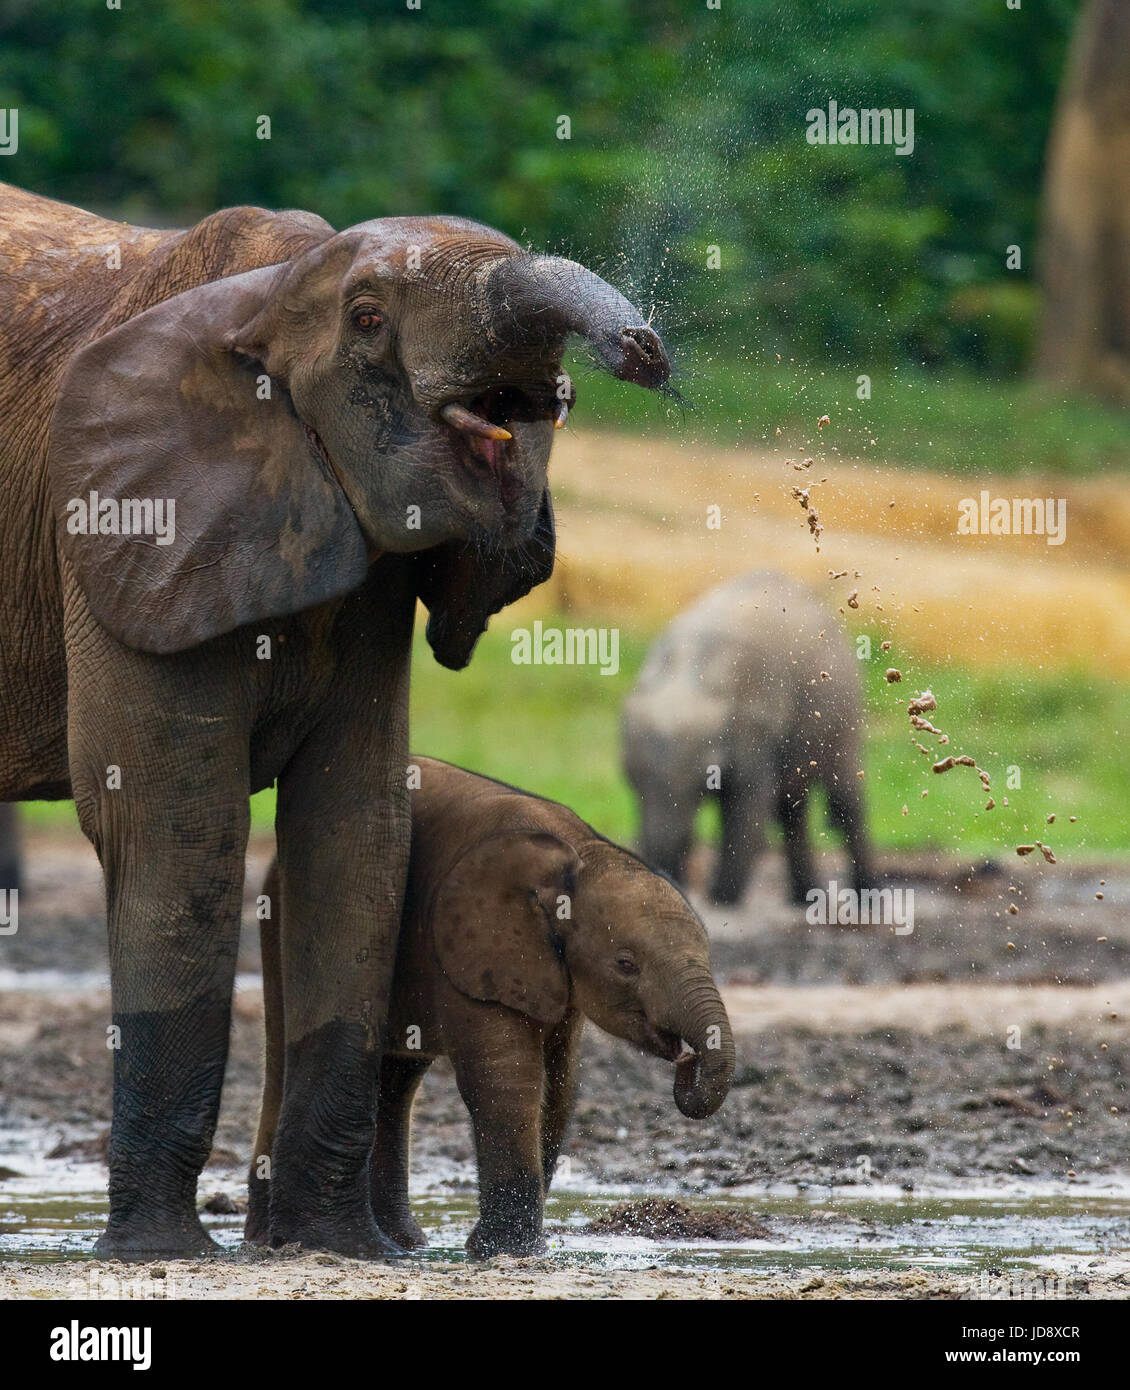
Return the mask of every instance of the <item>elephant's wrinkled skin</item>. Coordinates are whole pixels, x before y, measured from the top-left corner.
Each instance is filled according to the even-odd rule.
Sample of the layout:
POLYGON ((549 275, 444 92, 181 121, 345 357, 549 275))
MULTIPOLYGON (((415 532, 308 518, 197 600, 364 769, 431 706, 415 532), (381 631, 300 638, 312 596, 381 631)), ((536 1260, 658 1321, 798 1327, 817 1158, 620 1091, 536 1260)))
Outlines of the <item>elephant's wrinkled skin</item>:
POLYGON ((196 1179, 210 1148, 225 1065, 250 793, 278 781, 278 865, 290 923, 283 969, 289 1027, 285 1095, 274 1154, 271 1237, 366 1255, 390 1249, 369 1213, 369 1168, 384 1013, 408 857, 407 700, 410 639, 417 593, 430 606, 429 639, 443 664, 461 667, 490 615, 549 575, 554 548, 546 469, 554 422, 571 395, 559 361, 568 332, 584 333, 609 369, 628 380, 660 385, 667 371, 662 345, 619 294, 578 265, 530 255, 493 230, 458 218, 388 218, 336 232, 315 215, 237 207, 180 232, 142 230, 0 185, 0 533, 6 538, 0 594, 0 800, 72 796, 106 874, 116 1048, 109 1221, 98 1251, 130 1258, 210 1249, 195 1208, 196 1179), (133 503, 165 506, 164 537, 133 503), (98 523, 83 530, 82 503, 98 523))
POLYGON ((767 824, 774 815, 783 830, 791 896, 799 903, 816 883, 807 834, 807 798, 813 785, 823 785, 832 816, 845 833, 856 889, 869 885, 871 870, 860 783, 859 736, 861 720, 859 662, 831 611, 808 587, 774 572, 754 572, 717 587, 679 615, 653 645, 624 707, 622 725, 625 771, 638 795, 641 815, 641 852, 646 861, 677 879, 683 878, 698 807, 708 792, 719 796, 723 838, 710 891, 714 902, 738 903, 764 845, 767 824))
MULTIPOLYGON (((675 1101, 692 1119, 709 1115, 723 1102, 733 1073, 734 1049, 726 1013, 710 972, 707 936, 696 914, 675 887, 559 805, 438 761, 418 757, 421 787, 413 792, 412 850, 382 1071, 382 1092, 372 1167, 372 1210, 383 1231, 404 1247, 427 1244, 408 1201, 409 1123, 414 1092, 434 1057, 449 1055, 473 1124, 479 1166, 480 1218, 467 1246, 477 1256, 530 1253, 540 1247, 543 1207, 571 1109, 574 1056, 584 1018, 675 1065, 675 1101)), ((282 1090, 284 1023, 280 979, 280 940, 292 929, 284 892, 282 911, 262 927, 267 1048, 266 1081, 255 1155, 269 1154, 282 1090)), ((266 1184, 256 1157, 251 1165, 248 1239, 265 1239, 266 1184)), ((278 909, 274 869, 264 891, 278 909)))

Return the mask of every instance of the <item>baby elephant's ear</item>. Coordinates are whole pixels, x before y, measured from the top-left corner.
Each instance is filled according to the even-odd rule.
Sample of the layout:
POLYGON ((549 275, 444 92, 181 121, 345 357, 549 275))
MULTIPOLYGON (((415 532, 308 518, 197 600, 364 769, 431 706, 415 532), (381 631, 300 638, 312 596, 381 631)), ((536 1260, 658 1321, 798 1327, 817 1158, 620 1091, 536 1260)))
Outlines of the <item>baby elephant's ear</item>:
POLYGON ((534 831, 495 833, 468 850, 445 876, 430 907, 434 946, 440 967, 459 991, 473 998, 502 1004, 544 1024, 551 1025, 561 1020, 569 1002, 569 978, 556 948, 553 927, 561 898, 571 898, 580 861, 572 847, 552 834, 534 831))
POLYGON ((457 671, 467 666, 475 646, 493 614, 521 598, 552 575, 555 557, 555 524, 549 488, 544 490, 533 535, 525 542, 512 547, 482 551, 472 543, 453 541, 418 554, 418 594, 430 612, 425 634, 439 664, 457 671))
POLYGON ((265 368, 236 350, 240 333, 269 303, 282 271, 269 267, 209 283, 162 301, 76 352, 63 378, 51 427, 48 467, 61 549, 99 622, 128 646, 155 653, 179 652, 246 623, 298 612, 359 586, 368 568, 364 537, 340 486, 291 403, 285 384, 266 375, 265 368))

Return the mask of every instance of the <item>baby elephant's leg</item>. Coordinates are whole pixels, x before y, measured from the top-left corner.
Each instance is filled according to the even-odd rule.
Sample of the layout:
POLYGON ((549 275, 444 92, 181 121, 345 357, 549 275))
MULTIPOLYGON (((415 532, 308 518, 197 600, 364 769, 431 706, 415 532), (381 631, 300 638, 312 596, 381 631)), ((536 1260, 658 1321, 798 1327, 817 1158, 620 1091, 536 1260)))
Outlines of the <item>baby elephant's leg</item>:
POLYGON ((411 1112, 416 1091, 430 1064, 431 1058, 413 1058, 385 1055, 382 1061, 377 1125, 370 1165, 370 1193, 373 1216, 383 1233, 404 1249, 425 1248, 429 1242, 412 1214, 408 1192, 411 1112))
POLYGON ((829 807, 832 817, 842 829, 852 870, 852 885, 857 892, 873 887, 876 881, 865 823, 865 815, 859 779, 855 774, 841 770, 838 776, 832 777, 827 784, 829 807))
POLYGON ((724 772, 720 795, 722 826, 722 838, 710 893, 712 900, 718 904, 733 905, 740 902, 755 866, 765 847, 766 823, 772 802, 771 775, 768 765, 762 767, 759 763, 752 771, 741 774, 724 772))
POLYGON ((543 1189, 548 1194, 556 1169, 561 1148, 571 1115, 575 1089, 576 1058, 582 1025, 579 1015, 571 1011, 547 1038, 544 1047, 545 1071, 546 1077, 542 1119, 543 1189))
POLYGON ((467 1252, 480 1259, 498 1254, 525 1255, 541 1253, 544 1194, 541 1116, 544 1088, 544 1065, 540 1029, 500 1006, 486 1006, 481 1026, 461 1030, 459 1049, 452 1054, 459 1089, 471 1115, 478 1161, 480 1217, 467 1242, 467 1252))
POLYGON ((782 830, 791 901, 798 904, 806 903, 808 893, 815 885, 816 875, 808 839, 808 787, 801 778, 785 778, 778 795, 777 816, 782 830))

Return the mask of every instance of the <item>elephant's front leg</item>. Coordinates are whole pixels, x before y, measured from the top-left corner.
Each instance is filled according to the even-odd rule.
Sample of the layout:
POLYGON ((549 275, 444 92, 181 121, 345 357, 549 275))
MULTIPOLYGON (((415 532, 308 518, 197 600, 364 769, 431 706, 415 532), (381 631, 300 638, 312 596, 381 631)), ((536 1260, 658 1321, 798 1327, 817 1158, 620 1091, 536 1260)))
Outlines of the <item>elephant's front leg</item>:
POLYGON ((279 874, 285 924, 282 946, 286 1045, 283 1102, 271 1158, 269 1236, 272 1246, 293 1242, 356 1256, 389 1256, 401 1251, 381 1233, 370 1207, 369 1162, 375 1133, 380 1058, 408 859, 410 831, 405 720, 399 703, 378 702, 386 717, 362 719, 375 706, 363 697, 357 701, 359 719, 330 720, 308 740, 280 780, 277 819, 279 874))
POLYGON ((576 1067, 583 1022, 579 1015, 571 1009, 562 1021, 554 1028, 545 1041, 544 1056, 546 1078, 542 1120, 542 1144, 544 1189, 547 1196, 556 1171, 560 1152, 571 1116, 576 1086, 576 1067))
POLYGON ((543 1042, 539 1030, 501 1005, 476 1008, 482 1020, 451 1030, 460 1040, 451 1052, 457 1083, 472 1120, 478 1164, 480 1217, 466 1244, 469 1254, 481 1259, 500 1254, 525 1255, 540 1253, 544 1248, 542 1229, 545 1192, 542 1165, 541 1119, 545 1084, 543 1042))
POLYGON ((170 661, 150 683, 143 675, 149 658, 129 657, 117 671, 108 699, 91 673, 72 682, 70 704, 72 780, 82 826, 99 852, 106 879, 113 1009, 114 1102, 109 1161, 109 1221, 96 1252, 121 1259, 180 1256, 216 1248, 199 1221, 196 1208, 196 1180, 211 1150, 227 1056, 248 822, 247 737, 234 719, 204 712, 175 677, 180 663, 170 661))

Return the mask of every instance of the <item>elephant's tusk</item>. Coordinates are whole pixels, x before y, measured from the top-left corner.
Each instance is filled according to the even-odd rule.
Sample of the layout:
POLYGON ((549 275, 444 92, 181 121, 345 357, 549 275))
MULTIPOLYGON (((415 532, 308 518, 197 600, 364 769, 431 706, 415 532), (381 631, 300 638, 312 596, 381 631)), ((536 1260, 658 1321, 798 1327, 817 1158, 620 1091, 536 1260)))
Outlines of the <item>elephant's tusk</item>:
POLYGON ((440 409, 440 416, 455 429, 483 438, 501 441, 509 440, 513 437, 510 432, 477 415, 458 403, 452 402, 440 409))

